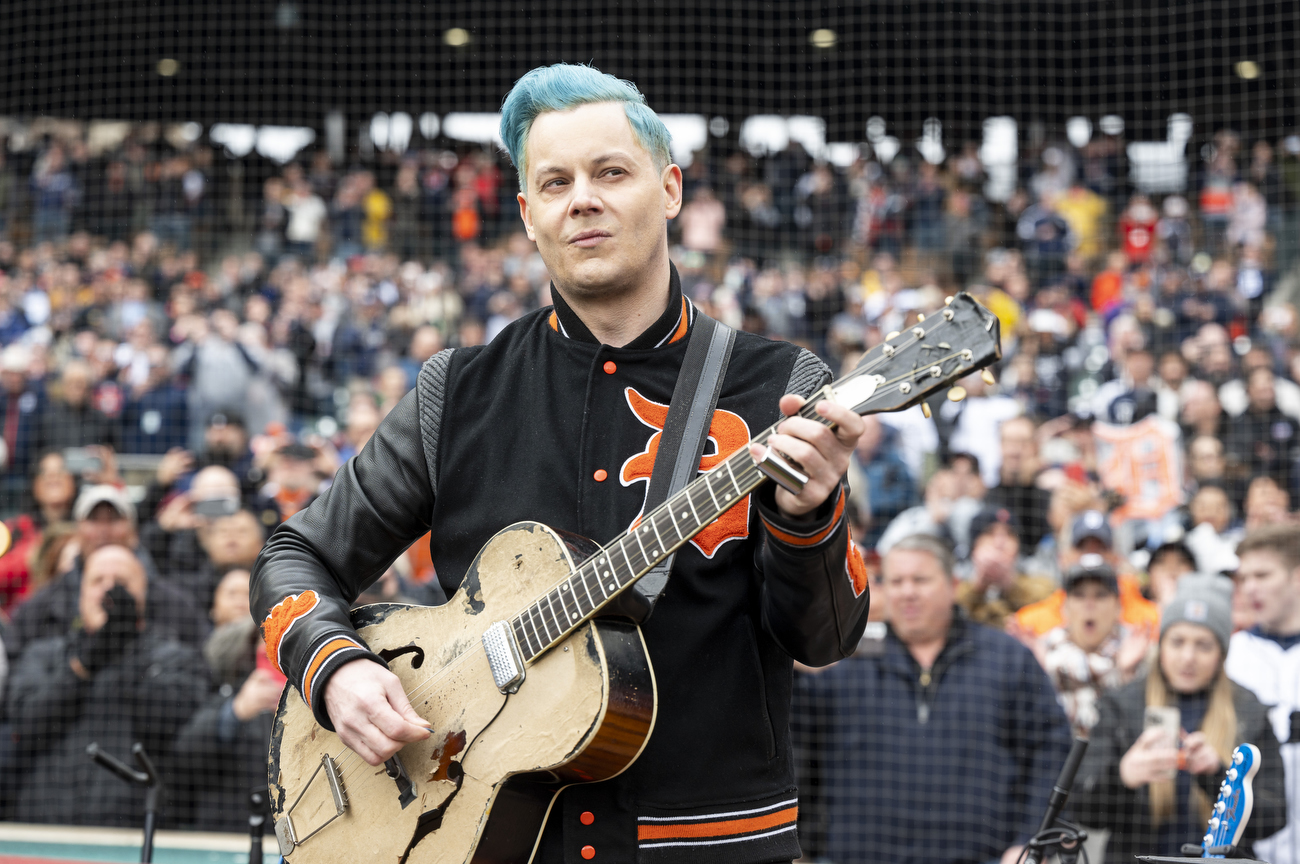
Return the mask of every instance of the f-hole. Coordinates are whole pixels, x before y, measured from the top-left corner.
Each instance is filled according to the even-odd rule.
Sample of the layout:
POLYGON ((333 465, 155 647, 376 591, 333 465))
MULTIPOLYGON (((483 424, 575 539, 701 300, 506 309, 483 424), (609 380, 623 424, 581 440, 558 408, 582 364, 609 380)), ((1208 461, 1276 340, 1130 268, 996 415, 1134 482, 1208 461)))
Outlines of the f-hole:
POLYGON ((405 646, 381 650, 377 653, 384 661, 389 663, 396 658, 406 654, 414 654, 411 664, 413 669, 419 669, 423 664, 425 655, 423 649, 416 645, 412 644, 405 646))

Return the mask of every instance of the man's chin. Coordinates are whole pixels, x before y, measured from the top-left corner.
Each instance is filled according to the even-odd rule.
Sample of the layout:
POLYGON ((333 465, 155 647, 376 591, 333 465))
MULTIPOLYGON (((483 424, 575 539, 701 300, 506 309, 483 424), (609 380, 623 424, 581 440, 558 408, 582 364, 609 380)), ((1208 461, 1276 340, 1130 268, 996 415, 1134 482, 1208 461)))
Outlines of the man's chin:
POLYGON ((600 297, 620 293, 625 287, 629 269, 619 261, 603 258, 589 258, 570 268, 564 275, 561 287, 578 296, 587 297, 600 297))

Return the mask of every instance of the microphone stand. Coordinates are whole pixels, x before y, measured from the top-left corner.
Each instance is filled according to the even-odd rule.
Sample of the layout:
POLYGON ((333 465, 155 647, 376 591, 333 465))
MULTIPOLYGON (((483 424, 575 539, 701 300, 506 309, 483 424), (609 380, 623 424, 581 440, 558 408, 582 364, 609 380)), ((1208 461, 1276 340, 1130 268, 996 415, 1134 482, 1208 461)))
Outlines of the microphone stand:
POLYGON ((87 746, 87 754, 99 765, 129 783, 146 786, 144 831, 141 858, 142 864, 148 864, 152 861, 153 843, 159 799, 163 786, 162 780, 140 742, 133 743, 132 753, 142 770, 136 771, 102 749, 94 742, 87 746))
POLYGON ((1054 852, 1060 855, 1061 864, 1075 864, 1087 834, 1083 828, 1058 818, 1065 804, 1088 745, 1087 739, 1075 737, 1071 750, 1050 794, 1047 809, 1037 832, 1026 845, 1025 864, 1040 864, 1054 852))

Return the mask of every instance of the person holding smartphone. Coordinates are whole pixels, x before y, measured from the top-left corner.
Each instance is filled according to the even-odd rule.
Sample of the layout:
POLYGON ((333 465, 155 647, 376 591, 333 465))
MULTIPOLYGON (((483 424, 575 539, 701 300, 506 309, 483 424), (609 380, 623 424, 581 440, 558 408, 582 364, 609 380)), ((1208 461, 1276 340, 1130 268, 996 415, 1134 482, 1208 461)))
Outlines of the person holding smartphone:
POLYGON ((1223 667, 1231 634, 1232 582, 1222 576, 1187 576, 1180 580, 1176 597, 1163 611, 1157 658, 1149 674, 1101 697, 1098 720, 1072 796, 1079 822, 1112 831, 1104 860, 1115 863, 1131 861, 1134 855, 1179 855, 1184 842, 1199 844, 1234 747, 1247 742, 1257 746, 1261 754, 1260 768, 1253 781, 1254 806, 1240 847, 1249 854, 1253 841, 1273 834, 1286 824, 1286 804, 1278 745, 1264 708, 1250 692, 1229 679, 1223 667), (1170 720, 1177 711, 1177 726, 1170 720))

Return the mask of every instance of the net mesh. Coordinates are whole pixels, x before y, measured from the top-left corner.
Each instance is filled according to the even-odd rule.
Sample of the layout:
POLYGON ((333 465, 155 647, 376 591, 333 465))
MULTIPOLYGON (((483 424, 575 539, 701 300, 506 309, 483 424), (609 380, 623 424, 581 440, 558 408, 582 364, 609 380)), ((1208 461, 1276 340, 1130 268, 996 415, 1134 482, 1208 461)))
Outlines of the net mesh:
MULTIPOLYGON (((993 384, 962 382, 970 397, 872 421, 849 471, 854 532, 874 572, 891 544, 917 532, 940 535, 955 552, 972 621, 1018 637, 991 645, 1030 661, 1018 679, 986 667, 936 680, 936 726, 923 728, 916 698, 870 687, 896 637, 875 630, 866 655, 796 686, 794 745, 803 794, 801 840, 812 861, 993 860, 1021 836, 1062 756, 1060 726, 982 743, 980 723, 1060 701, 1078 728, 1098 722, 1097 694, 1146 673, 1144 664, 1086 683, 1060 670, 1078 657, 1053 593, 1083 550, 1101 551, 1118 570, 1122 615, 1098 663, 1136 656, 1182 570, 1233 571, 1236 538, 1291 516, 1300 425, 1295 265, 1300 254, 1300 131, 1297 127, 1300 5, 1236 0, 1171 4, 1020 2, 601 4, 250 2, 11 2, 0 25, 0 431, 4 432, 0 500, 12 547, 0 560, 8 672, 0 762, 0 817, 18 821, 138 825, 144 801, 83 756, 91 740, 123 759, 140 740, 168 776, 165 826, 244 831, 279 683, 263 662, 246 601, 247 572, 270 529, 308 503, 410 387, 422 361, 443 347, 479 344, 549 300, 546 267, 519 227, 516 173, 499 147, 496 113, 509 86, 530 67, 561 61, 588 63, 636 83, 671 131, 686 204, 668 231, 685 290, 702 309, 735 326, 807 345, 838 370, 964 288, 1001 318, 1005 354, 993 384), (110 542, 137 548, 148 587, 145 636, 120 632, 130 593, 105 602, 82 584, 84 554, 110 542), (885 833, 870 829, 872 812, 916 801, 885 833), (1103 512, 1109 536, 1077 536, 1076 516, 1103 512), (1005 533, 1019 542, 1009 553, 984 539, 1005 533), (943 787, 944 808, 921 803, 943 787), (1161 547, 1186 535, 1186 553, 1161 547)), ((372 591, 372 598, 441 599, 425 543, 417 542, 372 591)), ((1294 838, 1267 848, 1275 862, 1300 860, 1294 838)), ((1258 623, 1240 603, 1234 625, 1258 623)))

